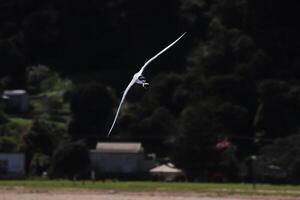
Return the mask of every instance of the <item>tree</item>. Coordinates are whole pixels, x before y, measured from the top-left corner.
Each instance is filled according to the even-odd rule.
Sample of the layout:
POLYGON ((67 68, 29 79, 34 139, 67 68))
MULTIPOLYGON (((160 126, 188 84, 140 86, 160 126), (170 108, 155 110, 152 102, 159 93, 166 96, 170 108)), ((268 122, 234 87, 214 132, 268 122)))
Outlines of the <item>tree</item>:
POLYGON ((72 120, 69 125, 69 132, 72 137, 73 141, 82 140, 83 138, 90 148, 94 148, 97 141, 100 137, 106 135, 108 128, 109 120, 112 115, 112 110, 114 99, 109 89, 101 84, 95 83, 89 83, 91 84, 82 85, 75 88, 71 93, 70 97, 70 101, 72 116, 72 120))
POLYGON ((20 85, 24 84, 26 67, 25 69, 25 57, 23 53, 18 46, 17 42, 14 40, 10 40, 6 39, 0 41, 0 55, 1 65, 6 67, 4 67, 2 71, 1 69, 0 77, 7 76, 5 77, 10 77, 10 80, 7 85, 10 87, 17 87, 20 85), (12 81, 12 78, 14 78, 14 81, 12 81))
POLYGON ((27 87, 28 91, 31 96, 30 100, 31 106, 31 112, 30 114, 36 117, 40 117, 55 122, 57 122, 66 127, 70 117, 70 112, 68 95, 73 87, 73 83, 68 78, 64 78, 59 74, 55 71, 46 66, 42 65, 37 65, 39 66, 34 66, 27 69, 27 78, 26 76, 27 83, 27 87))
POLYGON ((174 140, 174 136, 178 134, 178 129, 175 118, 166 107, 160 107, 155 109, 152 114, 144 119, 138 124, 137 129, 135 136, 138 140, 142 142, 147 152, 156 153, 160 157, 168 156, 172 148, 174 140))
POLYGON ((17 146, 18 142, 16 138, 12 136, 0 136, 0 152, 7 153, 12 153, 17 151, 17 146))
POLYGON ((28 90, 32 93, 39 93, 44 92, 50 89, 52 89, 55 82, 51 81, 51 83, 49 80, 53 79, 54 72, 49 69, 49 67, 43 65, 39 65, 27 69, 27 76, 28 90), (50 84, 48 83, 47 85, 47 82, 50 82, 50 84))
POLYGON ((147 92, 143 94, 143 97, 141 97, 143 106, 139 112, 147 113, 148 112, 152 112, 154 108, 155 109, 161 106, 163 106, 169 109, 173 114, 177 115, 181 110, 178 110, 178 106, 179 102, 174 101, 174 94, 179 85, 182 83, 182 79, 179 74, 171 73, 167 74, 160 74, 156 76, 153 80, 151 84, 151 86, 147 92))
POLYGON ((0 125, 4 124, 8 122, 8 118, 4 111, 3 107, 4 107, 1 103, 0 106, 0 125))
POLYGON ((300 110, 298 103, 298 99, 299 91, 298 87, 294 87, 288 83, 284 81, 276 80, 263 80, 258 87, 258 90, 260 98, 260 105, 257 111, 255 122, 256 130, 259 132, 264 132, 266 138, 273 138, 275 137, 286 136, 287 134, 291 134, 296 131, 299 127, 298 123, 300 118, 299 112, 300 110))
POLYGON ((90 160, 89 159, 89 150, 87 146, 82 142, 80 141, 76 141, 78 142, 73 142, 67 143, 58 147, 55 151, 52 158, 52 163, 51 167, 49 171, 49 175, 53 178, 67 178, 71 179, 75 177, 75 178, 79 178, 87 174, 89 167, 90 160))
POLYGON ((276 181, 281 183, 284 181, 288 182, 299 183, 299 178, 300 178, 299 174, 300 150, 300 143, 299 145, 300 137, 299 130, 298 132, 289 136, 281 138, 276 139, 270 144, 262 148, 260 157, 257 162, 257 172, 260 178, 269 181, 276 181))
POLYGON ((61 77, 61 75, 55 71, 50 69, 48 66, 42 65, 36 65, 38 66, 33 66, 27 69, 26 79, 27 81, 27 86, 30 93, 37 94, 49 92, 59 91, 59 92, 63 93, 71 89, 72 87, 72 82, 68 79, 61 77))
MULTIPOLYGON (((20 144, 20 150, 26 153, 26 166, 27 170, 31 170, 30 166, 32 162, 37 162, 34 160, 32 160, 37 152, 40 155, 51 157, 55 149, 62 143, 62 144, 69 140, 69 136, 63 130, 59 128, 53 123, 43 119, 39 119, 34 121, 31 128, 22 136, 20 144)), ((33 169, 34 171, 37 169, 33 169)), ((38 159, 40 158, 35 158, 38 159)))
POLYGON ((31 176, 40 176, 44 173, 42 172, 47 172, 47 171, 51 165, 50 160, 50 156, 44 154, 39 152, 33 154, 29 167, 29 171, 31 176))
POLYGON ((204 180, 208 180, 209 174, 215 170, 217 165, 216 164, 218 157, 217 155, 219 154, 215 146, 216 141, 217 143, 217 135, 212 131, 211 124, 212 117, 211 109, 213 105, 209 103, 198 103, 200 104, 188 107, 182 112, 180 120, 181 127, 179 135, 176 138, 174 149, 172 153, 174 162, 177 166, 182 168, 186 171, 187 175, 191 180, 196 179, 204 180))

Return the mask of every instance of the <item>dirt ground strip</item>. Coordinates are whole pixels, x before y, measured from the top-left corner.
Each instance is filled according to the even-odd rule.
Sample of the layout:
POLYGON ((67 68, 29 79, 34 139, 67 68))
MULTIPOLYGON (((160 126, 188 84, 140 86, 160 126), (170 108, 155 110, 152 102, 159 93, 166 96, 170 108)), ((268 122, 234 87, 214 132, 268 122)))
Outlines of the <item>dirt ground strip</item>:
POLYGON ((70 190, 65 189, 61 189, 55 190, 56 189, 46 190, 38 190, 19 188, 12 189, 0 189, 0 200, 165 200, 169 199, 176 200, 300 200, 300 197, 290 196, 263 196, 241 195, 224 195, 196 193, 153 193, 149 192, 137 193, 120 192, 110 191, 79 190, 70 189, 70 190))

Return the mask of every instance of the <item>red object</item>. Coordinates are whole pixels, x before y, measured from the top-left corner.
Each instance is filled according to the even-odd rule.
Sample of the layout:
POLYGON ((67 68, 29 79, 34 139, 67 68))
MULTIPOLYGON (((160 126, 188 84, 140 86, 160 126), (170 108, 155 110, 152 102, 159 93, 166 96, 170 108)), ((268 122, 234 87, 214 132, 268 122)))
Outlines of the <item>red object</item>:
POLYGON ((230 141, 226 138, 216 144, 216 148, 220 150, 227 149, 230 145, 230 141))

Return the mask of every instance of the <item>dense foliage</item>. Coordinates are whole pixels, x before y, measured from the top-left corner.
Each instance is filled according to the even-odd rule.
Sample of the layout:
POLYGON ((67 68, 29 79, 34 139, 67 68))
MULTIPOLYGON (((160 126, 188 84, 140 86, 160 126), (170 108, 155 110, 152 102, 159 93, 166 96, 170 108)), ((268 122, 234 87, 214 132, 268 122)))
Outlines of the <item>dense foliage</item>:
POLYGON ((281 1, 237 0, 168 0, 164 1, 110 0, 101 1, 65 0, 42 1, 34 0, 21 1, 17 0, 2 0, 0 4, 1 13, 0 20, 0 89, 23 88, 27 89, 32 97, 30 110, 25 117, 30 119, 41 118, 47 122, 36 120, 17 136, 6 135, 3 130, 10 130, 10 116, 6 116, 0 108, 0 151, 17 151, 18 139, 22 135, 21 145, 30 156, 27 165, 33 174, 39 174, 36 166, 38 162, 44 163, 42 170, 49 169, 51 163, 55 163, 54 169, 58 169, 60 176, 63 169, 59 161, 69 156, 72 162, 72 153, 83 147, 78 144, 65 143, 69 150, 65 150, 51 142, 41 149, 38 145, 43 141, 52 141, 66 135, 73 142, 83 141, 91 149, 98 140, 125 141, 142 141, 146 152, 155 153, 161 158, 167 158, 185 170, 189 179, 206 180, 237 180, 242 165, 253 155, 262 155, 260 165, 277 165, 290 176, 299 174, 299 161, 292 162, 291 148, 277 148, 281 143, 293 146, 299 143, 300 97, 300 60, 299 51, 300 43, 299 14, 300 2, 281 1), (121 95, 132 75, 145 61, 185 31, 186 35, 179 43, 151 64, 144 74, 152 85, 146 91, 138 87, 132 87, 110 139, 105 138, 121 95), (278 155, 285 157, 277 161, 265 162, 266 158, 278 155), (294 166, 279 164, 286 159, 294 166), (61 152, 66 155, 61 157, 55 152, 61 152), (224 143, 228 144, 223 148, 218 147, 224 143), (52 130, 57 134, 51 135, 52 130))

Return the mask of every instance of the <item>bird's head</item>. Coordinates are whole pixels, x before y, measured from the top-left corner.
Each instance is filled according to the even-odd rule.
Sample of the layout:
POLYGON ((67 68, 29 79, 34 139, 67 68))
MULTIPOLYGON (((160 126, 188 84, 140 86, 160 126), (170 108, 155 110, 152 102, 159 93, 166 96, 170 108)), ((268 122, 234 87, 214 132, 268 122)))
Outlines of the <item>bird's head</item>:
POLYGON ((141 75, 141 76, 138 77, 139 80, 144 81, 147 79, 145 77, 141 75))

